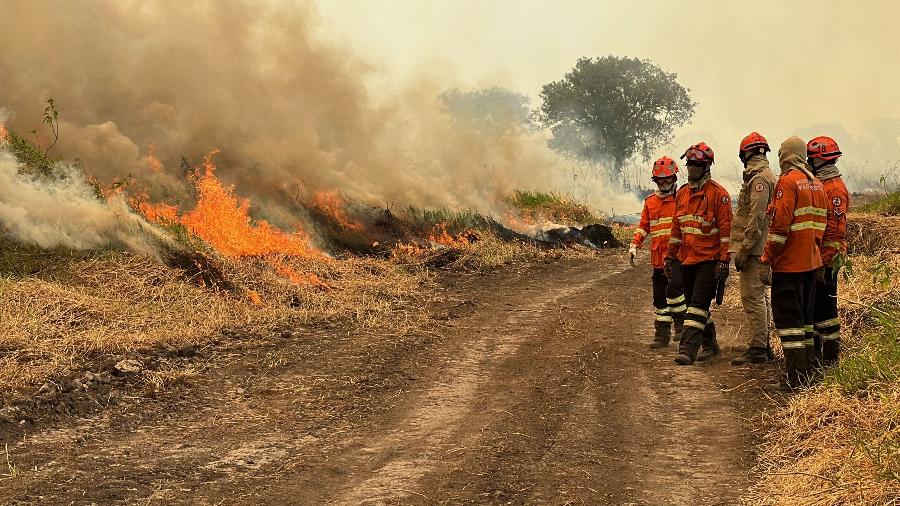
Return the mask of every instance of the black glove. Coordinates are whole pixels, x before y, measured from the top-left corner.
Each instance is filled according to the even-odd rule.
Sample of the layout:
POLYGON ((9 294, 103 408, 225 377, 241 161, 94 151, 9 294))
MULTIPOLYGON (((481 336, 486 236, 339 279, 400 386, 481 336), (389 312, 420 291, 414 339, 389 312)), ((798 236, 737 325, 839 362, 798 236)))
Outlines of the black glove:
POLYGON ((672 266, 675 259, 671 258, 666 258, 664 261, 664 270, 665 276, 669 279, 673 278, 672 277, 672 266))
POLYGON ((818 269, 815 273, 815 277, 816 283, 817 285, 821 286, 826 284, 825 270, 823 267, 822 269, 818 269))
POLYGON ((762 283, 766 286, 771 286, 772 282, 772 269, 771 264, 765 263, 761 263, 759 271, 759 278, 762 283))
POLYGON ((716 279, 720 281, 728 276, 730 263, 726 261, 718 261, 715 266, 714 274, 716 279))
POLYGON ((742 248, 736 255, 734 260, 735 268, 737 272, 741 272, 743 268, 745 263, 749 256, 749 252, 746 248, 742 248))

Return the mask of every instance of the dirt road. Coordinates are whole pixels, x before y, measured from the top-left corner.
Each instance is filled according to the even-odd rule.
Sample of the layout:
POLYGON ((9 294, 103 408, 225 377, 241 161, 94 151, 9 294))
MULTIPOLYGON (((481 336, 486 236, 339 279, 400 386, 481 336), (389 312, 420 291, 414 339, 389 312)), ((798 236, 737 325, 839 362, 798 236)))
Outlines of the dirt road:
MULTIPOLYGON (((435 320, 428 330, 411 334, 367 333, 342 329, 297 329, 291 338, 254 340, 204 352, 185 363, 192 372, 186 385, 158 398, 136 395, 91 416, 63 419, 4 432, 11 472, 0 483, 0 503, 83 504, 284 504, 441 503, 734 504, 751 483, 755 440, 748 419, 768 402, 764 389, 772 374, 772 367, 733 370, 724 358, 709 366, 677 368, 671 363, 675 350, 651 351, 646 346, 653 326, 648 294, 649 267, 627 268, 618 252, 595 260, 563 261, 478 277, 450 276, 436 289, 441 301, 432 310, 435 320)), ((734 342, 736 312, 718 314, 721 338, 734 342)))

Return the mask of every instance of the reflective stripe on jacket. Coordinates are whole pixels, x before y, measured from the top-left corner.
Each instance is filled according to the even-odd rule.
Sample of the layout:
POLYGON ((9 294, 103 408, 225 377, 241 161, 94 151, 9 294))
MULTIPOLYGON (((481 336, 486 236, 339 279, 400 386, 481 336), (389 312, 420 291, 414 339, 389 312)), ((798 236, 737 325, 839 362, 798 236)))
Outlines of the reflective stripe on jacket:
POLYGON ((677 192, 675 214, 667 256, 678 259, 682 264, 689 265, 711 260, 731 261, 728 249, 732 218, 731 199, 726 189, 714 181, 709 180, 696 189, 684 184, 677 192))
POLYGON ((837 253, 846 254, 847 247, 846 240, 846 215, 850 202, 849 193, 841 177, 837 176, 821 181, 827 198, 826 206, 827 213, 821 253, 823 265, 828 267, 837 253))
POLYGON ((764 253, 760 261, 771 264, 774 272, 806 272, 822 268, 821 250, 822 240, 826 225, 826 198, 822 183, 817 178, 811 178, 800 169, 792 169, 780 176, 776 185, 775 197, 769 208, 770 225, 764 253))
POLYGON ((665 256, 669 241, 675 207, 675 196, 674 192, 661 197, 658 193, 653 193, 645 199, 640 222, 632 241, 637 247, 641 247, 645 238, 650 235, 651 240, 650 245, 651 263, 654 268, 660 269, 664 267, 665 256))

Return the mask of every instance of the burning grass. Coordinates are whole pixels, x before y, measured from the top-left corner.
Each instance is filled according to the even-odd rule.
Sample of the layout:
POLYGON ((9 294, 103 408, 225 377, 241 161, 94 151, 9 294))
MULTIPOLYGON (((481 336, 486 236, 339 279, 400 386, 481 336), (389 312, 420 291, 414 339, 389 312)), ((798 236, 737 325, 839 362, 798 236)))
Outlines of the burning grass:
MULTIPOLYGON (((842 280, 840 292, 844 350, 840 364, 827 372, 821 385, 796 395, 785 408, 772 415, 762 457, 763 477, 748 499, 749 503, 762 505, 813 504, 896 504, 900 493, 900 309, 900 257, 888 248, 871 255, 852 257, 852 274, 842 280)), ((881 229, 869 228, 868 234, 887 235, 881 229)), ((861 219, 870 224, 868 216, 852 216, 851 221, 861 219)))
MULTIPOLYGON (((0 388, 1 396, 34 388, 41 382, 77 371, 99 358, 117 358, 153 348, 201 344, 226 332, 261 336, 295 324, 342 320, 358 325, 389 325, 397 331, 420 324, 428 292, 421 289, 430 268, 451 268, 472 271, 488 270, 513 263, 552 256, 593 254, 583 247, 549 251, 528 237, 513 232, 492 219, 473 212, 408 210, 402 218, 354 203, 350 205, 340 193, 330 190, 314 194, 308 206, 343 234, 357 235, 356 241, 372 245, 371 256, 355 256, 351 250, 338 250, 340 261, 316 247, 302 229, 286 231, 250 217, 251 203, 216 177, 213 151, 190 176, 198 194, 194 209, 182 209, 164 202, 151 202, 146 193, 125 183, 107 191, 95 186, 98 205, 108 204, 111 193, 126 197, 132 209, 155 225, 140 220, 142 233, 153 237, 156 257, 119 251, 54 249, 50 251, 0 238, 0 388)), ((21 161, 21 170, 35 177, 56 178, 57 164, 10 131, 4 143, 21 161)), ((151 148, 146 160, 154 172, 164 169, 151 148)), ((557 208, 575 205, 554 196, 557 208)), ((166 384, 165 373, 155 383, 166 384)))

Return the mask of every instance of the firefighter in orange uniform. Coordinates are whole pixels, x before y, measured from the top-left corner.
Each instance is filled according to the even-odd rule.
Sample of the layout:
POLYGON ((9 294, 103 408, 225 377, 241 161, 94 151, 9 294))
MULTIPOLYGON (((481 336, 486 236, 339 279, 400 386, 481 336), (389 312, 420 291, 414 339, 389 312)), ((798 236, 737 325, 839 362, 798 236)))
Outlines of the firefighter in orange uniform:
POLYGON ((837 254, 846 254, 846 214, 850 204, 849 193, 835 162, 842 154, 836 142, 831 137, 821 136, 807 142, 807 157, 813 173, 822 183, 826 196, 826 224, 821 252, 823 264, 822 274, 817 281, 814 317, 815 342, 817 359, 821 358, 826 366, 837 363, 840 352, 840 321, 837 304, 837 270, 831 265, 837 254))
POLYGON ((653 163, 652 178, 657 185, 657 190, 645 199, 640 222, 629 249, 629 256, 633 265, 637 247, 641 247, 646 237, 650 236, 650 254, 653 270, 652 281, 655 316, 655 336, 649 347, 654 349, 668 346, 674 328, 676 339, 680 336, 684 319, 685 301, 681 286, 680 273, 675 272, 669 280, 664 271, 665 258, 668 247, 675 207, 675 195, 677 188, 677 180, 678 166, 674 160, 664 156, 653 163))
POLYGON ((688 184, 679 189, 676 195, 676 207, 667 256, 665 263, 667 273, 674 272, 675 267, 680 266, 687 307, 678 356, 674 361, 680 365, 687 365, 712 358, 720 352, 710 312, 710 307, 720 281, 727 277, 730 263, 729 240, 732 218, 731 199, 726 189, 711 179, 710 169, 714 161, 714 152, 706 143, 702 142, 690 147, 681 158, 685 159, 688 170, 688 184), (702 345, 703 352, 697 356, 702 345))
POLYGON ((816 283, 816 274, 822 267, 821 249, 827 213, 826 195, 822 184, 812 173, 807 163, 806 143, 794 135, 783 142, 778 154, 781 173, 775 188, 775 197, 769 208, 770 225, 764 252, 761 258, 760 279, 764 285, 772 285, 772 306, 775 325, 784 350, 786 387, 793 389, 798 387, 810 377, 814 363, 814 318, 816 283))

